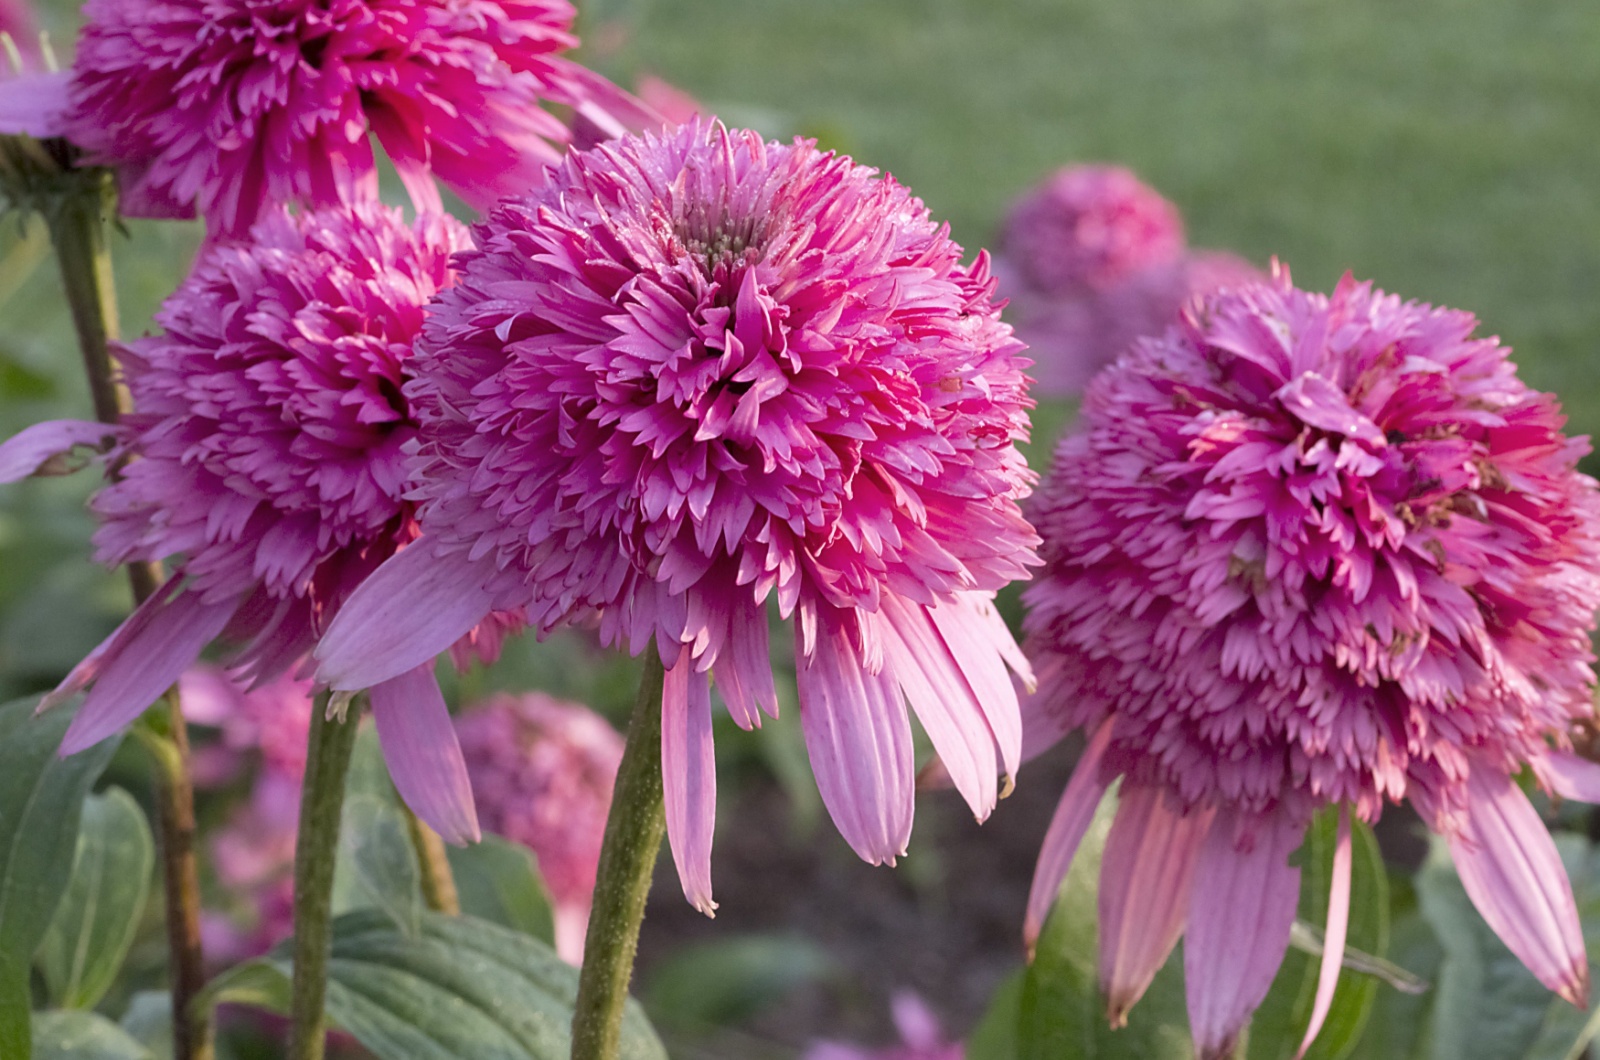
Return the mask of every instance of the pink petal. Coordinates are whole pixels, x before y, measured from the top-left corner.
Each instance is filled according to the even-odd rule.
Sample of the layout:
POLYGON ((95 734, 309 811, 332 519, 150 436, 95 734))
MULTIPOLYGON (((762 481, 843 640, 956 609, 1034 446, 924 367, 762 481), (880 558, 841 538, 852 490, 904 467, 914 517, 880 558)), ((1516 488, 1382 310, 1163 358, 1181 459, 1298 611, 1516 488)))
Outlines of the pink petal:
POLYGON ((29 73, 14 77, 0 78, 0 134, 11 135, 20 134, 42 139, 65 136, 65 114, 68 108, 68 90, 70 70, 44 73, 29 73))
POLYGON ((843 837, 857 854, 871 864, 891 863, 906 851, 913 820, 915 771, 910 723, 896 684, 887 673, 868 674, 847 631, 824 623, 809 660, 797 647, 797 684, 803 733, 822 800, 843 837))
MULTIPOLYGON (((1015 777, 1021 760, 1022 728, 1016 688, 1007 670, 1008 658, 1020 655, 1009 631, 985 593, 961 593, 928 607, 928 613, 947 649, 965 677, 992 732, 1000 752, 1002 765, 1008 777, 1015 777), (1009 651, 1000 649, 1002 642, 1009 645, 1009 651)), ((1024 660, 1019 672, 1031 681, 1032 672, 1024 660)))
POLYGON ((1466 891, 1491 928, 1542 983, 1576 1006, 1586 1007, 1588 992, 1588 963, 1579 918, 1565 869, 1550 835, 1526 796, 1504 772, 1475 763, 1469 774, 1466 811, 1460 832, 1449 837, 1453 859, 1466 891))
POLYGON ((157 590, 65 676, 55 689, 43 696, 35 712, 40 714, 56 707, 89 686, 110 662, 118 656, 139 637, 178 589, 183 579, 176 575, 168 578, 157 590))
POLYGON ((771 717, 777 717, 777 701, 772 672, 765 610, 758 605, 751 605, 743 616, 732 623, 727 645, 717 656, 713 669, 717 689, 733 720, 746 730, 761 726, 760 710, 764 709, 771 717))
POLYGON ((459 845, 480 840, 481 836, 469 778, 456 733, 431 661, 393 678, 373 685, 368 693, 380 745, 396 789, 413 812, 448 842, 459 845))
POLYGON ((1231 813, 1216 820, 1200 852, 1191 895, 1184 953, 1186 990, 1191 1029, 1201 1060, 1231 1057, 1241 1029, 1264 998, 1282 962, 1297 909, 1300 887, 1300 870, 1288 860, 1301 843, 1306 829, 1281 813, 1255 824, 1255 832, 1241 838, 1231 813))
POLYGON ((1341 805, 1333 863, 1324 945, 1312 1015, 1305 1035, 1297 1053, 1297 1059, 1303 1057, 1319 1032, 1330 1010, 1344 956, 1348 926, 1353 853, 1348 808, 1341 805))
POLYGON ((337 690, 359 690, 396 677, 427 662, 467 633, 492 610, 492 598, 481 585, 476 569, 459 556, 435 558, 424 539, 415 542, 384 563, 356 589, 338 613, 313 654, 320 661, 316 681, 337 690))
POLYGON ((680 651, 676 664, 665 675, 662 710, 662 761, 667 831, 672 852, 686 899, 706 916, 713 916, 717 905, 712 899, 710 863, 715 821, 716 781, 708 678, 695 670, 689 651, 680 651))
POLYGON ((994 736, 978 701, 923 606, 905 600, 886 592, 881 599, 882 622, 876 626, 882 635, 886 672, 890 673, 914 709, 953 782, 979 821, 986 819, 996 803, 998 763, 994 736))
POLYGON ((1044 839, 1031 886, 1024 926, 1024 938, 1028 951, 1032 951, 1073 859, 1107 787, 1100 774, 1100 761, 1111 737, 1114 718, 1108 717, 1092 735, 1059 802, 1044 839))
POLYGON ((79 446, 86 446, 104 452, 121 433, 118 428, 97 422, 60 420, 40 423, 27 428, 0 445, 0 483, 15 482, 33 475, 60 474, 74 469, 61 460, 79 446))
POLYGON ((1213 811, 1198 808, 1179 814, 1166 804, 1166 794, 1158 787, 1125 785, 1103 856, 1098 902, 1100 935, 1099 942, 1101 988, 1107 1000, 1109 1020, 1114 1027, 1125 1026, 1127 1014, 1166 960, 1184 928, 1195 866, 1213 818, 1213 811))
POLYGON ((1592 803, 1600 803, 1600 764, 1568 752, 1552 752, 1532 764, 1538 778, 1551 793, 1564 799, 1592 803))
POLYGON ((123 627, 132 627, 135 635, 119 638, 116 632, 91 657, 93 687, 66 732, 59 753, 65 756, 86 749, 122 729, 159 698, 198 657, 202 649, 221 632, 239 604, 237 598, 209 604, 197 593, 180 591, 172 598, 159 594, 128 619, 123 627))

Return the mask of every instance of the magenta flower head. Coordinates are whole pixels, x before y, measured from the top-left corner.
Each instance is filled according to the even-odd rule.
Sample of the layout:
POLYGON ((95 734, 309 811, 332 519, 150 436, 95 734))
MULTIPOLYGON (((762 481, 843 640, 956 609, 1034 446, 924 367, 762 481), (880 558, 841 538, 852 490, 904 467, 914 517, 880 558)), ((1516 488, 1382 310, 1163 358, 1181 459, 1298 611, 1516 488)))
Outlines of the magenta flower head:
POLYGON ((89 0, 73 73, 68 135, 98 162, 120 167, 125 213, 159 216, 187 215, 196 204, 215 235, 239 239, 272 204, 296 202, 315 207, 375 198, 378 178, 369 134, 376 134, 420 211, 440 209, 436 176, 478 207, 533 183, 573 135, 542 103, 573 107, 577 128, 605 136, 623 131, 613 113, 635 121, 639 105, 607 82, 559 54, 578 43, 569 31, 575 10, 564 0, 217 0, 89 0))
MULTIPOLYGON (((134 407, 120 428, 119 477, 90 502, 103 524, 96 534, 97 557, 105 563, 174 559, 169 581, 67 677, 45 705, 93 684, 63 743, 63 753, 76 752, 119 730, 150 704, 219 636, 231 645, 233 671, 261 684, 288 669, 307 652, 356 584, 415 535, 414 506, 406 499, 405 449, 416 433, 415 415, 403 393, 426 301, 451 280, 450 254, 468 245, 465 229, 441 214, 407 225, 400 212, 373 204, 296 216, 274 212, 253 230, 251 243, 213 246, 156 317, 166 333, 133 341, 117 351, 134 407)), ((372 690, 372 710, 396 784, 417 813, 453 841, 476 836, 470 793, 449 716, 430 667, 408 668, 372 690)), ((38 425, 0 448, 0 466, 26 473, 50 448, 95 443, 107 428, 69 423, 38 425)), ((503 616, 465 635, 492 656, 503 616)))
POLYGON ((1048 573, 1026 593, 1028 645, 1040 686, 1024 709, 1030 752, 1077 728, 1089 742, 1046 836, 1030 900, 1026 936, 1034 940, 1101 794, 1120 775, 1120 803, 1105 850, 1100 886, 1101 978, 1114 1022, 1137 1000, 1183 931, 1190 1021, 1202 1057, 1225 1056, 1279 968, 1295 913, 1301 872, 1289 862, 1316 810, 1339 806, 1340 821, 1321 984, 1307 1044, 1325 1016, 1343 950, 1350 890, 1349 813, 1373 822, 1387 803, 1406 800, 1448 841, 1465 888, 1487 921, 1542 982, 1576 1004, 1587 996, 1587 962, 1572 893, 1552 840, 1513 777, 1526 763, 1552 792, 1600 800, 1599 770, 1570 753, 1570 728, 1593 717, 1590 633, 1600 594, 1600 503, 1595 482, 1574 469, 1588 442, 1565 437, 1556 401, 1523 385, 1496 339, 1475 337, 1471 314, 1403 301, 1346 277, 1330 297, 1300 292, 1281 269, 1270 282, 1227 290, 1191 308, 1163 338, 1143 340, 1091 384, 1078 430, 1063 441, 1036 509, 1048 573))
POLYGON ((406 390, 423 426, 416 477, 423 537, 365 583, 320 646, 320 676, 337 689, 362 688, 420 664, 494 609, 523 608, 539 628, 596 617, 603 640, 641 653, 653 642, 666 668, 663 754, 669 835, 689 900, 710 912, 709 859, 714 808, 710 678, 736 723, 749 728, 777 708, 768 654, 767 600, 794 619, 801 718, 823 799, 852 848, 875 864, 905 851, 914 799, 908 700, 979 818, 995 804, 998 772, 1013 772, 1021 735, 1005 661, 1026 668, 989 600, 994 590, 1026 573, 1037 540, 1017 507, 1032 479, 1014 445, 1028 425, 1020 346, 997 315, 985 258, 964 267, 959 249, 903 186, 805 142, 767 145, 755 134, 697 121, 661 136, 630 137, 567 157, 538 192, 500 205, 475 232, 479 249, 461 256, 459 284, 439 299, 418 346, 417 378, 406 390))
POLYGON ((570 964, 581 964, 604 830, 623 749, 622 739, 606 720, 582 705, 558 701, 540 692, 518 696, 498 695, 462 714, 456 723, 481 822, 487 830, 528 847, 535 855, 553 901, 557 950, 570 964))

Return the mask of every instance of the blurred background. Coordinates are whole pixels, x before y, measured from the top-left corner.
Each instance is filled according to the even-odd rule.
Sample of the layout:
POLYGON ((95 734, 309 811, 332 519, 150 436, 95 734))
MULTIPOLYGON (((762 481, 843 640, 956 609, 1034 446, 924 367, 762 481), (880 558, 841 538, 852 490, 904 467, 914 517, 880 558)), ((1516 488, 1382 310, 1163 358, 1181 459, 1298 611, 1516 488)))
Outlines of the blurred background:
MULTIPOLYGON (((1328 291, 1345 270, 1406 297, 1468 309, 1510 346, 1529 384, 1560 394, 1576 434, 1600 428, 1600 8, 1569 0, 1065 0, 598 0, 580 5, 585 60, 626 86, 659 77, 732 124, 751 125, 774 137, 810 136, 908 184, 971 252, 992 242, 1011 201, 1058 166, 1092 161, 1127 165, 1180 208, 1191 246, 1229 249, 1263 268, 1274 256, 1290 266, 1299 286, 1328 291)), ((718 730, 720 816, 713 876, 722 910, 709 922, 685 905, 666 861, 644 930, 639 989, 678 1057, 791 1057, 816 1036, 882 1042, 893 1038, 888 998, 902 987, 919 991, 954 1036, 969 1032, 997 986, 1021 964, 1020 916, 1038 842, 1070 766, 1070 751, 1029 765, 1016 792, 981 830, 947 791, 923 796, 910 854, 895 871, 862 866, 825 822, 791 713, 757 735, 718 730)), ((28 482, 0 492, 0 700, 47 688, 126 612, 124 583, 88 563, 87 477, 28 482)), ((0 434, 52 416, 88 417, 88 402, 43 230, 5 221, 0 237, 0 434)), ((631 702, 635 667, 574 635, 513 645, 501 666, 464 677, 456 696, 533 687, 583 702, 618 720, 631 702)), ((140 335, 193 258, 198 226, 134 222, 114 247, 125 334, 140 335)), ((1042 399, 1029 458, 1040 471, 1073 406, 1069 399, 1042 399)), ((77 16, 70 3, 39 12, 65 63, 77 16)))

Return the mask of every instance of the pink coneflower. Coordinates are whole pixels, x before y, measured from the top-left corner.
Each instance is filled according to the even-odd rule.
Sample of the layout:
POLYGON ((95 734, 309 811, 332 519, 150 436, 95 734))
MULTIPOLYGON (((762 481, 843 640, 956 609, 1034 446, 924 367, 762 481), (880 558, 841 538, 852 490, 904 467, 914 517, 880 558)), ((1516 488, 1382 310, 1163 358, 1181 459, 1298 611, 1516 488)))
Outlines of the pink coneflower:
POLYGON ((218 729, 220 740, 194 748, 193 765, 196 785, 218 787, 235 779, 245 770, 249 759, 257 758, 265 771, 299 780, 304 772, 311 721, 313 685, 286 672, 253 689, 228 675, 220 666, 198 665, 184 672, 177 683, 186 720, 218 729))
POLYGON ((1090 386, 1080 428, 1063 442, 1036 511, 1050 573, 1026 593, 1028 644, 1041 684, 1026 708, 1030 752, 1077 728, 1090 740, 1046 837, 1030 901, 1026 936, 1035 938, 1096 804, 1112 779, 1122 776, 1121 801, 1106 848, 1100 884, 1101 978, 1113 1021, 1122 1020, 1184 930, 1190 1021, 1202 1056, 1225 1056, 1280 965, 1295 912, 1301 871, 1289 863, 1315 810, 1337 805, 1341 821, 1320 990, 1306 1042, 1317 1032, 1331 996, 1346 929, 1350 879, 1348 814, 1375 821, 1386 803, 1407 799, 1449 843, 1468 894, 1509 947, 1553 990, 1580 1005, 1587 994, 1587 959, 1570 888, 1551 838, 1512 777, 1527 763, 1550 791, 1596 800, 1596 769, 1570 754, 1569 727, 1593 716, 1590 632, 1600 595, 1600 506, 1594 481, 1574 470, 1588 443, 1565 437, 1556 401, 1521 384, 1497 340, 1476 338, 1471 314, 1405 302, 1345 277, 1331 298, 1294 290, 1284 269, 1272 281, 1226 291, 1185 312, 1181 327, 1139 343, 1090 386))
POLYGON ((964 1060, 966 1048, 959 1042, 948 1042, 936 1016, 918 995, 910 991, 900 991, 892 1000, 893 1020, 902 1040, 898 1044, 876 1049, 833 1042, 819 1042, 808 1048, 800 1060, 964 1060))
POLYGON ((338 689, 361 688, 419 664, 493 609, 523 607, 538 627, 597 616, 602 639, 640 653, 653 641, 667 669, 663 753, 669 835, 688 898, 710 912, 709 861, 714 809, 710 677, 735 721, 747 728, 777 709, 768 655, 767 599, 794 622, 801 717, 822 796, 848 842, 869 862, 889 861, 905 851, 914 800, 908 700, 979 818, 995 804, 998 772, 1013 772, 1020 740, 1006 661, 1024 666, 989 597, 1026 571, 1036 539, 1016 505, 1032 480, 1014 445, 1028 424, 1020 348, 995 311, 985 257, 964 267, 958 248, 903 186, 805 142, 766 145, 756 134, 695 121, 662 137, 633 137, 568 157, 539 192, 501 205, 475 232, 480 249, 462 256, 460 285, 440 299, 419 344, 417 380, 406 389, 424 427, 417 476, 423 538, 363 585, 319 649, 321 676, 338 689))
POLYGON ((581 963, 604 829, 624 741, 606 720, 584 706, 558 701, 539 692, 517 696, 499 694, 458 717, 457 729, 481 820, 487 830, 532 849, 553 900, 557 951, 572 964, 581 963))
POLYGON ((73 74, 69 137, 98 161, 119 166, 125 213, 172 217, 197 206, 216 235, 240 238, 270 205, 292 201, 318 207, 374 198, 378 179, 369 133, 376 135, 420 210, 439 210, 435 175, 478 207, 533 184, 572 134, 542 103, 573 107, 578 124, 601 136, 621 133, 612 110, 634 120, 638 105, 613 86, 560 54, 578 43, 570 31, 574 10, 565 0, 171 0, 160 3, 90 0, 73 74))
MULTIPOLYGON (((449 255, 468 244, 464 228, 439 214, 408 226, 398 211, 366 204, 298 216, 272 214, 253 230, 251 243, 213 247, 157 316, 167 333, 130 342, 117 352, 135 409, 121 424, 120 476, 90 502, 103 524, 96 535, 97 557, 107 564, 176 558, 169 581, 71 673, 46 704, 93 684, 63 743, 63 753, 78 751, 117 731, 151 703, 219 636, 234 645, 233 670, 259 682, 283 672, 303 656, 356 584, 415 535, 414 507, 402 497, 407 484, 404 449, 416 432, 414 415, 402 391, 426 301, 450 280, 449 255)), ((396 784, 415 811, 449 839, 461 840, 478 834, 450 717, 428 666, 404 670, 371 691, 372 710, 396 784)), ((36 464, 42 447, 28 440, 43 431, 65 444, 93 442, 107 430, 78 423, 34 427, 0 449, 0 466, 36 464)), ((480 651, 493 655, 499 624, 478 629, 480 651)))

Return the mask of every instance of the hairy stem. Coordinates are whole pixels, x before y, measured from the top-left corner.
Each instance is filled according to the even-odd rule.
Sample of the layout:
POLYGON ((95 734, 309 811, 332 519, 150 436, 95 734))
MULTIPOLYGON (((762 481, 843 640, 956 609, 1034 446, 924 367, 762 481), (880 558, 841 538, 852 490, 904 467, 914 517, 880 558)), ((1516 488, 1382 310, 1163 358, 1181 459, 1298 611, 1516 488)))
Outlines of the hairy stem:
MULTIPOLYGON (((200 894, 195 846, 196 826, 187 730, 176 689, 169 689, 141 722, 142 743, 151 749, 157 773, 156 790, 172 986, 174 1060, 210 1060, 214 1053, 209 1016, 191 1004, 205 982, 200 932, 200 894)), ((80 348, 97 420, 115 424, 127 407, 126 393, 119 387, 109 347, 119 330, 107 229, 116 207, 109 170, 86 170, 80 189, 61 198, 59 210, 50 218, 51 235, 80 348)), ((136 606, 148 598, 164 579, 158 564, 137 561, 127 567, 136 606)))
POLYGON ((300 806, 295 858, 293 914, 294 920, 290 1060, 321 1060, 324 1054, 326 1030, 325 1005, 328 968, 331 953, 332 889, 346 776, 352 757, 358 725, 358 709, 353 703, 345 717, 328 718, 328 693, 322 693, 315 700, 300 806))
POLYGON ((645 651, 645 668, 629 728, 604 835, 573 1022, 571 1060, 615 1060, 619 1053, 621 1024, 654 866, 665 832, 661 754, 661 707, 664 671, 656 650, 645 651))
POLYGON ((412 844, 417 856, 420 869, 420 880, 424 901, 431 910, 453 916, 461 913, 459 895, 448 859, 445 843, 439 835, 402 803, 412 844))

